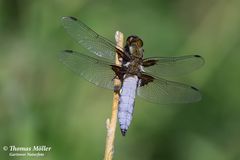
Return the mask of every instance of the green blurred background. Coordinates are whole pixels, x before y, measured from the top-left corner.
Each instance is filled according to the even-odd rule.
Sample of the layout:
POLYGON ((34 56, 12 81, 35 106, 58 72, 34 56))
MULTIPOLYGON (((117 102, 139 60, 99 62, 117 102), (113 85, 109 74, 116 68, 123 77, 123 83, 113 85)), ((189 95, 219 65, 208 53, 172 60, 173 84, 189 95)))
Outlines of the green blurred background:
POLYGON ((144 40, 145 56, 177 56, 189 54, 198 54, 204 57, 206 62, 203 68, 191 74, 173 79, 196 86, 201 90, 203 97, 201 102, 183 105, 158 105, 136 98, 134 118, 126 137, 122 137, 118 126, 116 134, 114 160, 240 160, 240 0, 202 0, 198 1, 186 0, 148 0, 142 1, 132 0, 115 1, 59 0, 0 0, 0 148, 0 160, 17 159, 26 160, 33 159, 56 160, 90 160, 103 159, 106 133, 105 122, 111 114, 112 91, 99 88, 78 77, 59 62, 57 57, 61 50, 72 49, 80 52, 85 50, 70 38, 61 25, 60 18, 64 16, 74 16, 81 20, 97 32, 114 41, 115 30, 120 30, 125 36, 133 34, 140 36, 144 40), (45 156, 39 158, 23 157, 9 157, 7 153, 1 148, 6 145, 26 146, 41 145, 52 146, 52 151, 45 156))

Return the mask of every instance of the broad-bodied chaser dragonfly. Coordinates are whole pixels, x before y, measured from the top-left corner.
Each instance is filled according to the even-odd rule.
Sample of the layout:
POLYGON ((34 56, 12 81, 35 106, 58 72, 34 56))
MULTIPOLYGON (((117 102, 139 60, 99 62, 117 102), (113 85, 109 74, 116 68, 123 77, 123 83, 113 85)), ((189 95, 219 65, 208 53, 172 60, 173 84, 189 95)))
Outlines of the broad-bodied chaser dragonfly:
POLYGON ((75 72, 90 82, 98 86, 109 89, 114 89, 113 79, 117 77, 121 80, 122 84, 118 91, 120 96, 118 118, 122 135, 125 136, 132 119, 135 95, 137 95, 151 102, 164 104, 171 103, 187 103, 199 101, 201 99, 201 95, 198 89, 192 86, 181 83, 170 81, 159 77, 170 77, 189 73, 201 67, 204 63, 204 59, 198 55, 190 55, 178 57, 159 57, 143 58, 143 41, 137 36, 129 36, 126 41, 125 47, 121 49, 114 43, 96 33, 82 22, 73 17, 63 17, 62 22, 63 26, 70 35, 73 38, 80 44, 92 53, 84 54, 69 50, 65 50, 60 56, 60 61, 66 65, 71 70, 75 72), (122 66, 115 65, 115 56, 116 52, 122 60, 122 66))

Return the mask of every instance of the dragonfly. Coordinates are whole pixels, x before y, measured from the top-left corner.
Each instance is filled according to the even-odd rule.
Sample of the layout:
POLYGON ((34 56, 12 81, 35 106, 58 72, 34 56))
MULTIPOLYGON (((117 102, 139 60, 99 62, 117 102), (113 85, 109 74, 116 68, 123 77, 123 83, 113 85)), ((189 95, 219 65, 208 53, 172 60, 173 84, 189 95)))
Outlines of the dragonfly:
POLYGON ((168 80, 166 78, 177 76, 189 73, 200 68, 204 63, 204 59, 199 55, 188 55, 176 57, 156 57, 144 58, 143 42, 137 35, 132 35, 127 38, 125 46, 122 48, 118 46, 113 42, 102 36, 97 33, 75 17, 63 17, 61 20, 63 26, 68 34, 79 43, 83 47, 90 51, 86 53, 81 53, 70 50, 63 51, 60 55, 60 61, 71 70, 90 82, 97 86, 113 90, 118 93, 120 97, 118 111, 118 119, 122 135, 125 136, 132 120, 136 95, 151 102, 163 104, 178 103, 189 103, 196 102, 201 100, 201 94, 198 89, 190 85, 185 84, 168 80), (114 78, 117 78, 121 81, 121 85, 118 89, 114 88, 114 78), (115 65, 115 55, 122 59, 122 65, 115 65))

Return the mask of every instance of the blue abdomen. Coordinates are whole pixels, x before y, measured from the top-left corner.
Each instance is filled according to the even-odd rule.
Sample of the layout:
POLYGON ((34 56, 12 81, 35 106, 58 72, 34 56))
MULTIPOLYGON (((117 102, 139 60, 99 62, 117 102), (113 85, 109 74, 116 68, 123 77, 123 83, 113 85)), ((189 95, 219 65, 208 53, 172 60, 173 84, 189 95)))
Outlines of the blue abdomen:
POLYGON ((127 78, 124 79, 120 93, 120 97, 118 113, 118 117, 120 125, 120 128, 123 136, 125 135, 129 126, 131 122, 134 108, 134 100, 135 98, 138 81, 138 77, 135 75, 128 75, 127 78))

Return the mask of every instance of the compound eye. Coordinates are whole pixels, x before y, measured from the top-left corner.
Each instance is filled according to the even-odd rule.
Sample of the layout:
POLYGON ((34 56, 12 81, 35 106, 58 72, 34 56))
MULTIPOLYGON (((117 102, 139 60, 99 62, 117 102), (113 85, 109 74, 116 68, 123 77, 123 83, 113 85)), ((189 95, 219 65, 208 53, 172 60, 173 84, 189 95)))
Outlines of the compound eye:
POLYGON ((143 45, 143 41, 140 39, 139 38, 137 42, 138 46, 142 47, 143 45))
POLYGON ((132 36, 134 35, 130 36, 127 38, 127 43, 131 45, 131 44, 137 40, 139 38, 136 36, 132 36))

